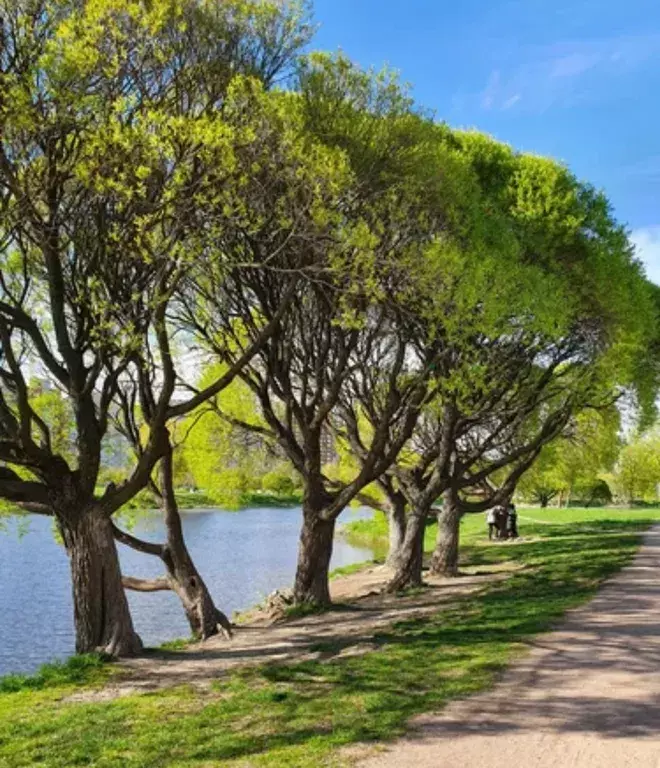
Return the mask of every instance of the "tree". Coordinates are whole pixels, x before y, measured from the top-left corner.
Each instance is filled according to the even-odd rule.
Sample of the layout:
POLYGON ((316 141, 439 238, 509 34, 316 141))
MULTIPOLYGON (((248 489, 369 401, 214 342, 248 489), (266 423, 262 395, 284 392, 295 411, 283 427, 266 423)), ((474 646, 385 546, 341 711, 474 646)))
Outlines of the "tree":
MULTIPOLYGON (((252 423, 256 429, 265 428, 265 423, 259 417, 259 404, 252 390, 242 381, 236 380, 220 394, 201 406, 176 427, 180 445, 179 451, 185 458, 197 486, 201 488, 220 504, 229 507, 238 507, 244 495, 261 487, 261 478, 282 464, 282 457, 275 456, 276 448, 266 441, 262 435, 244 427, 242 423, 252 423)), ((201 389, 211 382, 227 367, 212 363, 205 368, 198 384, 201 389)))
POLYGON ((602 496, 603 491, 599 490, 601 474, 611 471, 620 449, 618 434, 620 421, 618 411, 614 406, 603 411, 585 411, 572 418, 561 436, 543 448, 538 458, 521 479, 516 490, 521 497, 546 507, 551 500, 558 496, 568 500, 576 493, 586 501, 591 500, 594 492, 602 496))
MULTIPOLYGON (((658 336, 653 296, 633 255, 625 230, 613 219, 607 199, 588 185, 579 182, 567 169, 548 160, 529 156, 514 156, 505 147, 493 152, 488 139, 474 135, 458 137, 480 175, 482 184, 498 207, 512 222, 524 261, 540 267, 545 274, 544 288, 551 286, 556 309, 555 328, 550 324, 546 331, 553 348, 562 349, 568 354, 551 376, 557 396, 565 398, 564 419, 586 410, 608 408, 627 388, 647 393, 652 389, 647 372, 641 373, 639 362, 647 346, 658 336)), ((459 514, 454 514, 454 524, 446 532, 447 544, 440 536, 432 562, 432 569, 451 573, 456 568, 459 514)), ((471 472, 471 480, 482 480, 486 470, 471 472)), ((547 436, 552 440, 563 427, 560 420, 558 430, 547 436)), ((547 366, 543 357, 535 364, 542 369, 547 366)))
MULTIPOLYGON (((484 136, 444 133, 439 136, 461 148, 479 178, 485 206, 492 219, 486 231, 501 247, 490 249, 489 258, 472 261, 469 247, 453 265, 441 264, 446 273, 452 266, 463 279, 455 282, 473 288, 436 313, 441 330, 444 353, 439 359, 437 395, 419 419, 410 444, 390 470, 395 492, 405 494, 410 510, 392 588, 420 582, 423 526, 438 495, 444 498, 431 570, 448 575, 456 574, 460 515, 506 500, 543 445, 557 437, 573 415, 586 408, 600 408, 612 403, 618 392, 636 380, 637 357, 653 331, 653 311, 648 291, 622 229, 611 219, 606 200, 550 161, 516 154, 484 136), (483 496, 479 502, 469 500, 476 490, 483 496), (488 482, 505 474, 498 487, 488 482), (608 269, 600 267, 607 253, 608 269)), ((368 390, 360 405, 369 413, 371 394, 368 390)), ((360 451, 358 429, 353 429, 352 444, 360 451)), ((432 335, 424 328, 419 335, 423 345, 432 335)), ((428 295, 420 284, 417 294, 428 295)), ((436 326, 429 325, 436 339, 436 326)))
MULTIPOLYGON (((496 345, 478 345, 471 351, 467 345, 461 346, 461 360, 471 361, 467 371, 452 370, 448 364, 453 355, 445 356, 444 376, 438 380, 435 400, 429 403, 418 419, 410 443, 390 469, 390 485, 383 488, 394 504, 397 495, 405 499, 408 509, 398 550, 390 554, 390 561, 396 571, 389 588, 395 590, 421 583, 423 538, 425 525, 439 496, 443 496, 442 510, 438 517, 438 543, 431 568, 448 576, 456 571, 458 543, 456 534, 460 517, 467 509, 500 503, 510 496, 519 477, 544 444, 560 430, 567 417, 567 403, 551 386, 553 373, 564 362, 566 353, 558 349, 553 362, 549 347, 522 343, 525 337, 508 335, 496 345), (451 380, 462 382, 463 392, 448 386, 451 380), (495 475, 500 475, 500 484, 495 490, 490 482, 495 475), (482 500, 475 502, 468 499, 478 489, 482 500), (477 357, 479 361, 479 383, 475 377, 477 357), (545 363, 543 369, 537 365, 542 355, 545 363)), ((354 431, 350 438, 360 452, 359 438, 354 431)), ((371 395, 366 389, 362 402, 368 404, 371 395)))
MULTIPOLYGON (((218 111, 228 93, 235 96, 233 115, 240 116, 241 88, 234 79, 239 72, 273 81, 307 37, 308 27, 297 8, 281 3, 226 2, 221 5, 196 1, 133 3, 117 0, 85 4, 63 0, 6 0, 0 7, 0 412, 0 496, 29 510, 55 516, 71 562, 77 651, 101 650, 114 655, 129 655, 141 650, 125 598, 113 535, 112 515, 148 483, 157 460, 168 461, 167 421, 181 414, 170 404, 175 384, 168 361, 166 309, 187 262, 204 246, 194 216, 223 204, 232 207, 240 197, 218 200, 218 184, 235 192, 241 185, 234 175, 234 152, 245 136, 218 111), (127 477, 96 494, 104 442, 126 376, 139 380, 156 360, 165 368, 148 421, 148 438, 127 477), (39 410, 25 376, 30 367, 62 390, 74 416, 73 457, 62 456, 56 443, 57 417, 39 410), (147 361, 152 333, 156 336, 160 357, 147 361)), ((207 394, 214 394, 232 378, 228 376, 207 394)))
POLYGON ((363 488, 382 474, 409 434, 415 415, 426 396, 426 384, 430 371, 427 358, 417 355, 397 295, 402 296, 408 270, 434 242, 442 222, 448 241, 456 228, 455 197, 448 192, 463 179, 453 153, 428 142, 431 123, 410 111, 409 101, 389 78, 360 72, 343 59, 313 58, 302 70, 299 95, 285 95, 289 114, 298 115, 309 136, 323 145, 328 156, 347 162, 341 187, 316 214, 326 227, 326 236, 284 243, 271 271, 218 282, 217 288, 203 296, 210 309, 189 312, 197 333, 205 333, 209 348, 230 365, 234 355, 216 346, 215 339, 231 334, 237 349, 256 332, 253 318, 268 319, 288 295, 292 300, 278 328, 240 375, 258 397, 268 439, 276 440, 303 479, 303 522, 294 595, 297 602, 328 603, 328 571, 337 516, 363 488), (385 372, 381 389, 381 414, 364 462, 351 478, 327 478, 323 464, 323 442, 349 376, 365 355, 377 360, 385 372), (427 184, 429 173, 420 179, 430 161, 441 163, 453 185, 427 184), (213 308, 229 305, 241 323, 219 324, 213 308), (202 326, 200 314, 215 321, 202 326), (295 273, 304 273, 305 279, 292 281, 295 273))
POLYGON ((656 501, 658 497, 658 484, 660 484, 660 439, 655 431, 651 431, 632 440, 622 448, 621 452, 612 474, 612 483, 617 494, 630 504, 636 501, 656 501))

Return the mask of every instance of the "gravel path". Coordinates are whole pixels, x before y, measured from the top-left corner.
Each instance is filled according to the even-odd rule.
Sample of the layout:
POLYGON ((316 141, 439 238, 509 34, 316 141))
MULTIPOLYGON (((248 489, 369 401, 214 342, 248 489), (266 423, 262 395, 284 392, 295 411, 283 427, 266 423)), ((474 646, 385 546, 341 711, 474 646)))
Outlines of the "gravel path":
POLYGON ((441 714, 416 718, 410 736, 398 742, 391 750, 360 763, 361 768, 555 768, 660 768, 660 525, 647 533, 644 544, 633 563, 608 583, 591 603, 570 613, 560 630, 543 636, 533 643, 531 652, 511 667, 494 691, 449 705, 441 714))

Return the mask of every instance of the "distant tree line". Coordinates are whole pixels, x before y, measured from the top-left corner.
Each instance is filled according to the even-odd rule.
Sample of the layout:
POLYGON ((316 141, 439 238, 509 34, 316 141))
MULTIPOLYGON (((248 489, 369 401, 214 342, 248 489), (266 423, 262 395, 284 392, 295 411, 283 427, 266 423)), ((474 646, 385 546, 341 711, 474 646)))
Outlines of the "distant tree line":
POLYGON ((245 459, 265 451, 291 468, 302 491, 302 518, 294 601, 329 604, 328 574, 337 518, 356 501, 386 508, 391 526, 392 591, 422 582, 423 524, 437 512, 439 527, 432 571, 457 573, 460 516, 506 501, 551 442, 606 412, 626 392, 643 415, 651 411, 656 383, 656 297, 604 195, 552 160, 520 153, 480 133, 453 131, 420 110, 390 72, 363 71, 341 55, 303 54, 313 30, 306 4, 265 0, 102 0, 0 0, 0 498, 55 520, 70 559, 78 652, 101 649, 117 657, 141 652, 124 589, 174 590, 197 637, 231 630, 188 552, 174 490, 177 461, 186 460, 193 473, 221 474, 241 465, 219 445, 215 467, 192 450, 201 433, 211 440, 219 422, 244 440, 245 459), (164 542, 143 541, 119 525, 116 513, 147 487, 158 497, 168 529, 164 542), (163 578, 146 582, 121 574, 116 541, 163 561, 163 578), (130 449, 131 463, 102 486, 103 460, 117 434, 130 449), (340 460, 330 467, 325 458, 329 438, 340 460))

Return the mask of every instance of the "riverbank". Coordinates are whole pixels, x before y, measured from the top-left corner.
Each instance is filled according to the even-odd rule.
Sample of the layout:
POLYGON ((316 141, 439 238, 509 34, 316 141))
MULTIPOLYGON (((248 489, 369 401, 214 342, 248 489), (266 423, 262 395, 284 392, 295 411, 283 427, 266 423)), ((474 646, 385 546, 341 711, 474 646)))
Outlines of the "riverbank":
MULTIPOLYGON (((194 680, 179 677, 177 687, 158 690, 147 696, 134 694, 111 700, 80 699, 82 693, 99 690, 123 671, 121 665, 90 669, 89 678, 42 684, 37 689, 26 679, 15 693, 0 693, 0 763, 11 768, 36 764, 57 768, 79 763, 108 766, 245 765, 296 766, 349 764, 356 756, 355 745, 391 739, 403 733, 410 716, 439 709, 447 702, 488 688, 529 639, 553 626, 567 610, 588 600, 602 582, 631 560, 639 544, 641 535, 654 519, 640 511, 613 515, 611 510, 563 510, 556 520, 526 522, 521 542, 489 544, 483 537, 483 520, 466 519, 462 567, 485 572, 485 585, 480 593, 457 596, 433 606, 428 615, 410 617, 392 607, 387 625, 376 628, 365 642, 364 633, 347 634, 344 642, 326 642, 316 649, 317 658, 298 657, 294 646, 289 662, 231 670, 217 678, 203 676, 194 680), (506 564, 513 574, 501 582, 488 576, 506 564)), ((325 617, 308 617, 289 624, 293 637, 325 617)), ((359 624, 359 601, 347 600, 346 616, 359 624)), ((232 658, 232 644, 210 649, 218 657, 232 658)), ((195 658, 195 649, 184 654, 189 662, 195 658)))
MULTIPOLYGON (((261 507, 291 507, 300 505, 303 493, 299 492, 289 494, 278 494, 258 491, 242 493, 232 504, 222 504, 204 491, 180 489, 175 489, 175 495, 180 510, 203 509, 222 509, 228 511, 239 511, 246 508, 261 507)), ((138 510, 151 509, 158 507, 157 498, 147 490, 143 490, 123 508, 132 511, 138 510)))
MULTIPOLYGON (((8 518, 0 538, 0 676, 14 672, 33 674, 43 662, 67 658, 74 650, 73 620, 69 563, 63 548, 54 538, 52 519, 34 515, 8 518)), ((187 543, 217 605, 228 615, 249 609, 275 590, 291 584, 295 573, 301 516, 300 507, 253 507, 239 512, 195 509, 181 514, 187 543)), ((128 597, 135 626, 146 645, 153 647, 189 635, 190 630, 178 597, 172 592, 130 593, 128 597)), ((120 552, 122 570, 126 575, 148 579, 162 576, 162 564, 158 558, 151 558, 122 545, 120 552)), ((166 534, 162 513, 155 511, 136 515, 126 523, 137 536, 148 541, 164 541, 166 534)), ((339 537, 333 555, 332 568, 336 569, 373 559, 370 548, 354 547, 339 537)), ((362 510, 346 511, 346 521, 372 513, 362 510)))
MULTIPOLYGON (((204 511, 218 509, 225 511, 240 511, 251 508, 260 507, 287 508, 299 506, 302 500, 302 491, 290 494, 277 494, 257 491, 241 494, 233 504, 221 503, 205 492, 196 490, 176 489, 175 494, 178 506, 180 511, 200 510, 204 511)), ((158 508, 158 501, 154 495, 147 490, 142 490, 122 508, 125 513, 130 513, 153 510, 158 508)), ((30 516, 29 514, 6 502, 0 502, 0 525, 3 517, 20 515, 30 516)))

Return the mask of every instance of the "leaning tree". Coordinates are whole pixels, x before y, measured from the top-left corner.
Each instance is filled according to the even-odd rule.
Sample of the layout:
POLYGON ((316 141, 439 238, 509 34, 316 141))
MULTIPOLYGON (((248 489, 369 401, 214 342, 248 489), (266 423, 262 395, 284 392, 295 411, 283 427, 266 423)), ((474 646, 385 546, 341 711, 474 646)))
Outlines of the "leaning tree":
MULTIPOLYGON (((211 172, 198 187, 194 206, 185 212, 185 226, 190 229, 181 270, 166 301, 161 301, 154 315, 153 332, 119 383, 117 424, 140 458, 148 448, 148 437, 160 422, 159 402, 168 388, 164 421, 170 432, 165 437, 158 481, 151 484, 162 502, 167 526, 167 541, 163 544, 144 541, 114 525, 115 538, 136 550, 162 558, 167 574, 158 580, 124 579, 129 588, 145 591, 172 589, 180 596, 194 633, 202 638, 214 633, 219 623, 226 632, 230 625, 216 607, 186 548, 174 492, 172 436, 189 416, 194 422, 268 346, 287 322, 301 275, 281 267, 281 253, 315 248, 336 235, 336 223, 318 212, 332 207, 346 176, 344 162, 307 138, 298 122, 288 114, 285 100, 251 80, 236 78, 219 114, 223 120, 222 145, 226 144, 227 131, 233 130, 237 140, 228 169, 210 164, 211 172), (284 291, 275 298, 271 313, 253 314, 253 306, 239 305, 241 287, 268 274, 281 279, 284 291), (195 375, 185 375, 185 367, 202 368, 204 349, 195 350, 196 342, 203 342, 229 364, 211 369, 214 375, 195 388, 195 375), (174 353, 173 338, 178 334, 186 334, 187 361, 174 353), (231 300, 213 303, 210 299, 226 292, 231 300), (249 327, 250 335, 240 330, 249 327)), ((132 307, 126 307, 128 324, 132 307)))
MULTIPOLYGON (((427 250, 440 247, 445 253, 457 248, 466 226, 465 210, 475 194, 474 177, 455 151, 434 140, 437 129, 428 119, 412 111, 410 102, 387 74, 378 76, 358 70, 344 59, 314 56, 302 66, 298 93, 281 95, 291 114, 297 114, 308 136, 346 164, 347 176, 343 187, 317 218, 334 224, 334 231, 325 240, 285 241, 269 269, 253 272, 242 270, 217 278, 213 260, 203 266, 209 279, 195 283, 187 317, 193 329, 220 360, 229 364, 287 297, 290 304, 277 328, 240 375, 256 394, 266 426, 243 425, 277 441, 303 480, 303 519, 294 592, 296 602, 329 602, 328 576, 336 519, 357 494, 386 470, 406 440, 429 391, 434 345, 419 355, 414 324, 408 323, 404 300, 410 292, 409 271, 424 260, 427 250), (379 414, 361 465, 351 477, 327 477, 322 450, 349 379, 366 357, 383 373, 379 388, 379 414), (236 351, 224 342, 228 335, 236 351)), ((242 238, 241 244, 248 254, 260 246, 257 239, 242 238)))
MULTIPOLYGON (((201 210, 242 204, 237 153, 258 136, 238 134, 245 75, 272 83, 307 37, 309 27, 294 4, 230 1, 219 5, 199 1, 132 3, 118 0, 89 4, 59 0, 4 1, 0 13, 0 458, 0 496, 29 510, 55 517, 71 562, 77 651, 101 650, 120 656, 140 650, 124 594, 111 516, 148 483, 157 460, 168 457, 167 422, 181 412, 171 403, 177 376, 167 365, 167 308, 189 261, 203 249, 202 234, 191 225, 201 210), (121 483, 97 489, 104 442, 127 375, 139 380, 148 364, 147 342, 156 336, 161 370, 151 409, 143 408, 148 431, 133 469, 121 483), (62 456, 38 396, 47 384, 61 390, 73 413, 74 455, 62 456), (220 112, 228 94, 234 94, 231 122, 220 112)), ((191 407, 232 380, 241 360, 231 372, 187 404, 191 407)))
MULTIPOLYGON (((479 178, 483 205, 495 233, 509 233, 485 257, 466 248, 458 261, 445 258, 430 291, 420 282, 408 307, 419 316, 421 347, 440 340, 443 349, 437 363, 435 396, 421 414, 408 445, 380 483, 392 509, 391 524, 399 529, 391 538, 400 548, 389 557, 395 568, 392 589, 420 582, 424 526, 438 497, 444 496, 432 571, 453 575, 457 570, 459 519, 466 510, 476 511, 505 500, 544 445, 560 434, 571 417, 582 408, 607 407, 620 389, 638 379, 638 356, 654 326, 647 288, 633 259, 624 232, 611 218, 606 200, 551 161, 517 155, 502 145, 475 134, 454 134, 444 131, 440 138, 463 151, 479 178), (475 503, 469 493, 488 486, 495 476, 500 484, 475 503)), ((364 453, 359 420, 354 414, 346 423, 346 438, 358 458, 364 453)), ((371 423, 375 390, 372 386, 360 392, 360 415, 371 423)))

